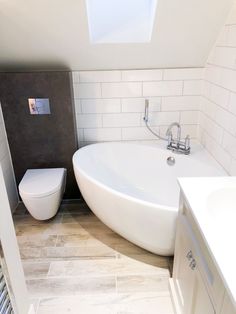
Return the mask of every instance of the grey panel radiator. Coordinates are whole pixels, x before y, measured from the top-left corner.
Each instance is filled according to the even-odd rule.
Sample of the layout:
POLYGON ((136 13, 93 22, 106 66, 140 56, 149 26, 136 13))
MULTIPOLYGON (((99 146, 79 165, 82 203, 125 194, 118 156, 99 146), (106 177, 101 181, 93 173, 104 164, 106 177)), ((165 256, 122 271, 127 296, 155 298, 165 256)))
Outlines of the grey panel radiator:
POLYGON ((0 314, 14 314, 14 313, 10 297, 9 289, 7 284, 6 279, 3 272, 2 261, 3 261, 2 258, 1 241, 0 244, 0 314))
POLYGON ((8 291, 8 289, 2 269, 1 264, 0 266, 0 314, 12 314, 14 313, 13 310, 10 298, 8 291))

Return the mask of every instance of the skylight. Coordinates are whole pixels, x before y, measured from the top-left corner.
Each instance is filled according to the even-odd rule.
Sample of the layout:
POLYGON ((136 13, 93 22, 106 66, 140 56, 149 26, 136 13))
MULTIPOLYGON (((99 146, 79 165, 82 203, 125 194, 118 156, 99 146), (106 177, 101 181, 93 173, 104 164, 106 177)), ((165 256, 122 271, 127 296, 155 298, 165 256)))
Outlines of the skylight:
POLYGON ((155 15, 157 0, 86 0, 87 4, 87 10, 89 29, 91 43, 138 43, 149 42, 151 39, 155 15))

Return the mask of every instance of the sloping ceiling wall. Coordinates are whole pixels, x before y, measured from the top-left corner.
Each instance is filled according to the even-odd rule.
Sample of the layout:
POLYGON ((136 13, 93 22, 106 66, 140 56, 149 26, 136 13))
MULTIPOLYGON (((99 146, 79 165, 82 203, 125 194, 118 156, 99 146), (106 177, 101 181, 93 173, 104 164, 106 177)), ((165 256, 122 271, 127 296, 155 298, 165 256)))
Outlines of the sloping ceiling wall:
POLYGON ((213 45, 231 7, 233 0, 159 0, 158 2, 152 39, 150 43, 132 44, 90 44, 85 0, 0 0, 0 71, 13 70, 32 70, 69 69, 73 70, 108 69, 162 68, 185 67, 201 67, 205 65, 210 50, 213 45))

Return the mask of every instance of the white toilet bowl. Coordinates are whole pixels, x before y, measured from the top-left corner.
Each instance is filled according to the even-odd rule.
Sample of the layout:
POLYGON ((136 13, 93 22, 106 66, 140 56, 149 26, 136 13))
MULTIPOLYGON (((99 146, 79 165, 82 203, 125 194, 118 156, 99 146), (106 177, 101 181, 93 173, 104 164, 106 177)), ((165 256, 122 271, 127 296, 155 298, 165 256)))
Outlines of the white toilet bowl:
POLYGON ((35 219, 40 220, 46 220, 52 218, 57 212, 61 202, 63 194, 65 190, 66 176, 66 169, 62 168, 52 168, 48 169, 33 169, 27 170, 19 185, 19 192, 23 202, 30 213, 35 219))

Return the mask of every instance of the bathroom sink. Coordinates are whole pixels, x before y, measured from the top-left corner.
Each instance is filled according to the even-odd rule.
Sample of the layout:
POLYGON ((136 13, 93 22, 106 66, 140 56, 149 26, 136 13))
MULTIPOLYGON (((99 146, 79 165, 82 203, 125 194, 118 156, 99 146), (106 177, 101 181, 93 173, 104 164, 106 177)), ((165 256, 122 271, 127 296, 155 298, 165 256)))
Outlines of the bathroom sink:
POLYGON ((222 223, 223 222, 228 221, 226 222, 235 224, 236 214, 236 187, 227 187, 229 188, 224 188, 218 189, 208 195, 207 200, 207 209, 208 213, 212 219, 222 223))

